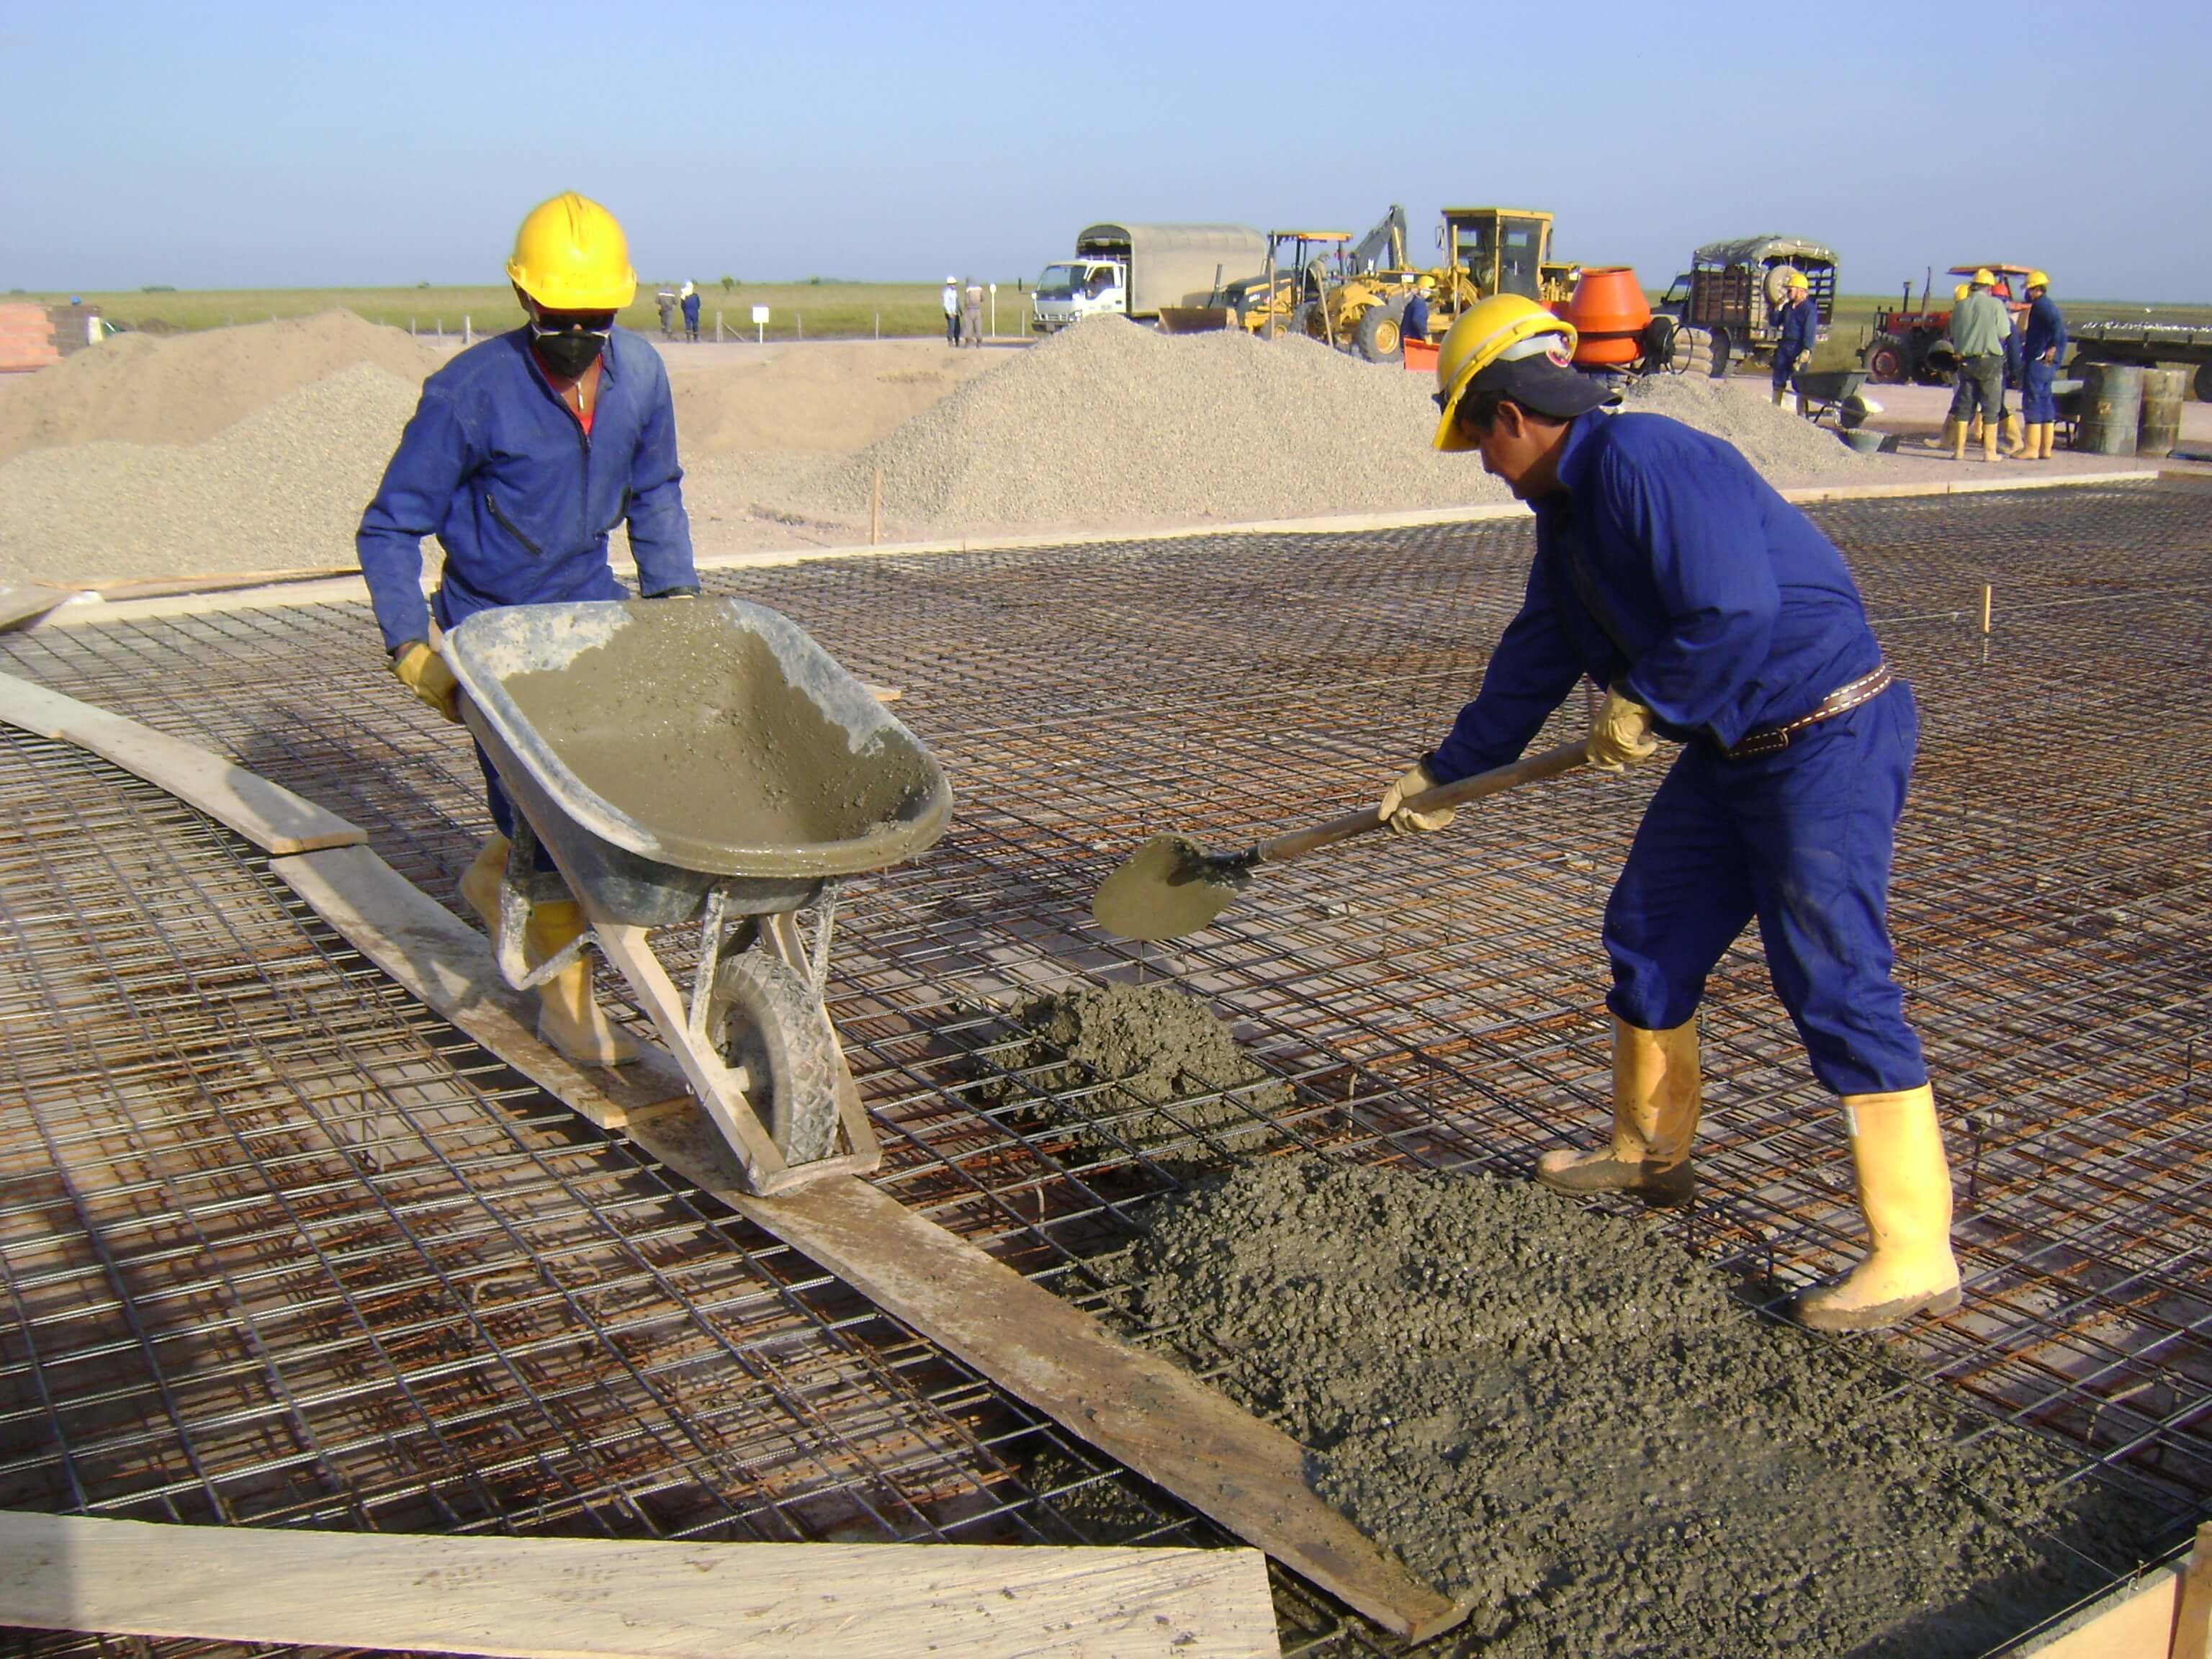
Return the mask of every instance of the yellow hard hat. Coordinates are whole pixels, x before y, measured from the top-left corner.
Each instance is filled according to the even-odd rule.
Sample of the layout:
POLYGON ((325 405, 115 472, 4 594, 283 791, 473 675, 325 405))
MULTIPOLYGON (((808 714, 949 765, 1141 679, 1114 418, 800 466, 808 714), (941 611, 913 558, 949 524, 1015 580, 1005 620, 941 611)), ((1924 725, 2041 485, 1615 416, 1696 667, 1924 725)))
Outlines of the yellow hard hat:
POLYGON ((1977 269, 1971 278, 1971 285, 1994 288, 1996 281, 1995 276, 1988 267, 1977 269))
POLYGON ((637 285, 622 228, 611 214, 598 204, 571 191, 551 198, 532 210, 520 226, 506 273, 524 293, 546 310, 589 312, 621 310, 633 301, 637 285))
POLYGON ((1455 321, 1439 347, 1437 371, 1440 417, 1432 447, 1450 453, 1475 447, 1460 431, 1455 418, 1457 406, 1475 376, 1492 363, 1549 352, 1564 363, 1574 351, 1578 337, 1576 328, 1532 301, 1516 295, 1498 295, 1479 301, 1455 321))
POLYGON ((2025 287, 2030 289, 2042 288, 2047 289, 2050 285, 2050 279, 2046 272, 2039 270, 2031 270, 2026 279, 2025 287))
POLYGON ((1788 270, 1784 281, 1787 287, 1795 289, 1801 289, 1809 290, 1809 277, 1801 270, 1791 268, 1788 270))
POLYGON ((1955 287, 1954 293, 1954 301, 1962 301, 1967 298, 1971 291, 1970 284, 1962 283, 1955 287))

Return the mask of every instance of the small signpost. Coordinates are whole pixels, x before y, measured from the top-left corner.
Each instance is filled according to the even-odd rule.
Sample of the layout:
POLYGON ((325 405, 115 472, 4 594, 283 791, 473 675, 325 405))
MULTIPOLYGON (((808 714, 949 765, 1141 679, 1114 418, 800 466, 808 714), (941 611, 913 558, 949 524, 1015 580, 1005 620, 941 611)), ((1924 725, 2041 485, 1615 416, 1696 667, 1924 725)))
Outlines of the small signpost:
POLYGON ((765 305, 755 305, 750 307, 750 318, 757 328, 757 343, 764 343, 764 331, 770 317, 770 308, 765 305))

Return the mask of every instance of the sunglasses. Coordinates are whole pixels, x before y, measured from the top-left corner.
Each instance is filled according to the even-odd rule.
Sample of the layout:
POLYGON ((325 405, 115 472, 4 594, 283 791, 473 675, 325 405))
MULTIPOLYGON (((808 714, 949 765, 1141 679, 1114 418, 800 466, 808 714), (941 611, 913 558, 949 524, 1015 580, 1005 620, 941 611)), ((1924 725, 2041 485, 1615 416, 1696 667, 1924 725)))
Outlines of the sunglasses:
POLYGON ((606 338, 611 334, 615 314, 611 312, 545 313, 531 319, 529 326, 533 337, 542 338, 570 334, 579 334, 606 338))

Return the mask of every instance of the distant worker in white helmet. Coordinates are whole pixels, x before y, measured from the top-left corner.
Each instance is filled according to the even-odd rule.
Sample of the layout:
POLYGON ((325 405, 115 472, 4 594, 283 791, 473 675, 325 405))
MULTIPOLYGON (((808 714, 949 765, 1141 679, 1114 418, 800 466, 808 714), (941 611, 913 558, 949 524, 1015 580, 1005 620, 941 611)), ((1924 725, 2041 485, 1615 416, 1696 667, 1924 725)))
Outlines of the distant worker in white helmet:
MULTIPOLYGON (((698 594, 670 390, 660 354, 642 338, 615 327, 616 313, 633 301, 637 285, 621 226, 599 204, 570 192, 543 203, 524 219, 506 269, 526 315, 523 326, 465 349, 429 378, 357 532, 357 552, 394 674, 447 721, 459 720, 455 678, 430 641, 432 614, 443 629, 489 607, 627 598, 608 562, 608 532, 624 523, 645 598, 691 597, 698 594), (439 588, 427 606, 420 589, 422 538, 435 535, 445 556, 439 588)), ((581 957, 540 986, 539 1036, 579 1063, 614 1066, 635 1058, 636 1049, 593 1002, 588 961, 581 957)), ((460 880, 462 895, 498 937, 500 885, 514 827, 512 806, 482 749, 477 751, 496 830, 460 880)), ((585 925, 573 899, 537 903, 527 918, 524 953, 535 966, 580 937, 585 925)))
POLYGON ((1948 1170, 1920 1043, 1904 1017, 1885 918, 1893 841, 1917 740, 1912 692, 1887 669, 1838 550, 1727 443, 1658 414, 1611 414, 1608 392, 1571 368, 1573 327, 1527 299, 1499 295, 1469 308, 1439 348, 1437 450, 1472 451, 1535 511, 1536 551, 1521 607, 1491 654, 1480 689, 1435 750, 1389 787, 1378 807, 1395 831, 1436 830, 1452 815, 1405 808, 1412 795, 1514 761, 1585 675, 1607 690, 1589 734, 1590 763, 1615 769, 1680 745, 1645 813, 1607 907, 1602 937, 1611 965, 1613 1122, 1609 1139, 1590 1151, 1544 1152, 1535 1178, 1565 1193, 1629 1192, 1658 1206, 1688 1202, 1695 1186, 1690 1151, 1702 1103, 1696 1016, 1709 973, 1754 918, 1775 985, 1820 1079, 1840 1097, 1872 1249, 1845 1278, 1798 1297, 1794 1316, 1822 1331, 1874 1329, 1960 1304, 1948 1170))
POLYGON ((961 339, 961 319, 960 314, 961 295, 958 278, 949 273, 941 291, 940 299, 945 317, 947 344, 957 347, 961 339))

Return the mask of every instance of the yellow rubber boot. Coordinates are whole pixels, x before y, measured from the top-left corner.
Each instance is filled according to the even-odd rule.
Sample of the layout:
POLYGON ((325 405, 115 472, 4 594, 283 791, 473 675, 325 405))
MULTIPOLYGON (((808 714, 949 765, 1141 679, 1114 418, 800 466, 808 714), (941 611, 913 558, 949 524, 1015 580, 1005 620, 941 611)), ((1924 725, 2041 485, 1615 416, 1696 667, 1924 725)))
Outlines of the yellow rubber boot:
POLYGON ((1947 419, 1943 427, 1940 447, 1949 451, 1951 458, 1955 461, 1963 459, 1966 430, 1966 423, 1954 419, 1947 419))
POLYGON ((488 840, 459 878, 458 887, 461 898, 489 927, 495 955, 498 950, 501 928, 500 890, 510 847, 507 837, 495 834, 488 840))
POLYGON ((1775 406, 1779 407, 1783 405, 1789 391, 1786 386, 1776 386, 1772 390, 1772 401, 1775 406))
MULTIPOLYGON (((579 1064, 612 1066, 633 1061, 639 1056, 636 1045, 608 1019, 593 998, 588 956, 583 956, 540 986, 538 1035, 565 1057, 579 1064)), ((531 914, 525 939, 532 963, 541 963, 581 934, 586 927, 580 908, 572 900, 538 904, 531 914)))
POLYGON ((2024 437, 2021 422, 2017 416, 2008 414, 2002 421, 2002 434, 2005 445, 2006 458, 2009 459, 2024 459, 2029 453, 2024 437))
POLYGON ((1982 429, 1982 452, 1984 463, 1995 463, 2002 459, 1999 450, 2000 433, 1998 422, 1992 421, 1984 423, 1982 429))
POLYGON ((2045 422, 2040 425, 2039 458, 2046 460, 2054 457, 2055 434, 2055 422, 2045 422))
POLYGON ((1983 435, 1985 423, 1980 415, 1977 414, 1970 422, 1967 434, 1968 441, 1972 443, 1978 445, 1983 441, 1983 435))
POLYGON ((1869 1255, 1839 1282, 1809 1291, 1797 1299, 1793 1315, 1801 1325, 1828 1333, 1883 1329, 1921 1312, 1948 1313, 1960 1305, 1960 1275, 1948 1241, 1953 1212, 1951 1183, 1931 1089, 1925 1085, 1905 1091, 1844 1097, 1843 1103, 1850 1134, 1859 1200, 1873 1246, 1869 1255))
POLYGON ((1534 1178, 1549 1188, 1574 1194, 1628 1190, 1656 1206, 1686 1204, 1694 1192, 1694 1169, 1688 1155, 1701 1108, 1701 1090, 1695 1020, 1656 1031, 1632 1026, 1615 1018, 1613 1024, 1613 1127, 1608 1145, 1585 1152, 1553 1151, 1540 1156, 1534 1178))

